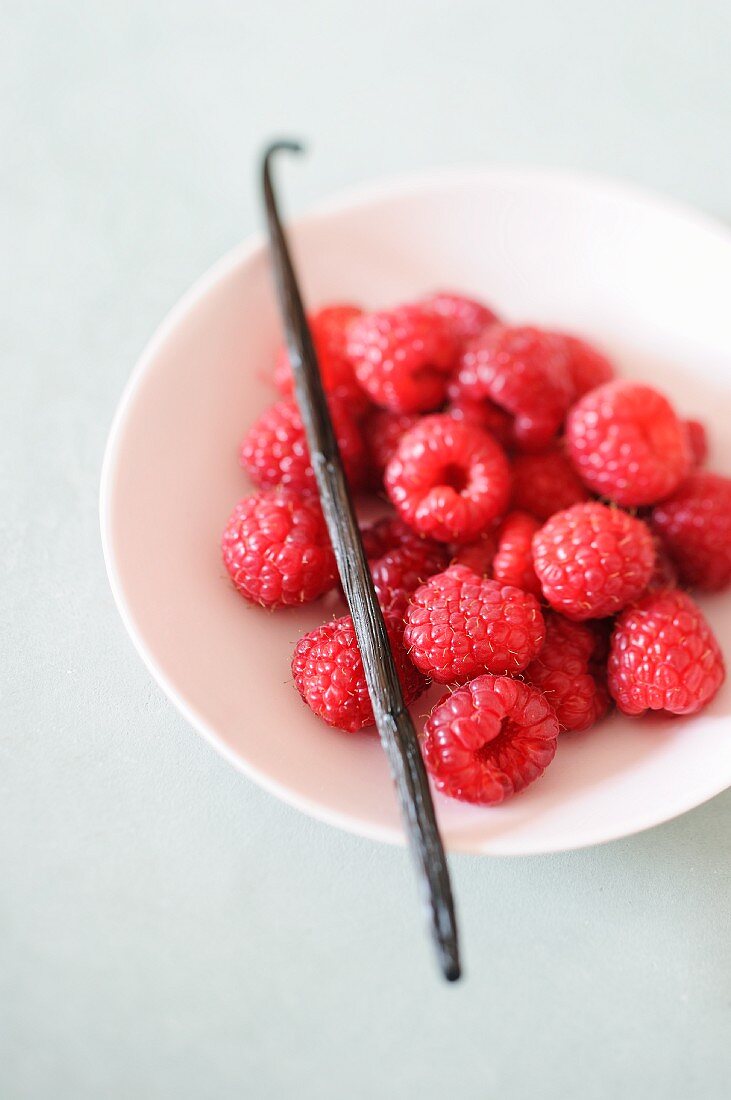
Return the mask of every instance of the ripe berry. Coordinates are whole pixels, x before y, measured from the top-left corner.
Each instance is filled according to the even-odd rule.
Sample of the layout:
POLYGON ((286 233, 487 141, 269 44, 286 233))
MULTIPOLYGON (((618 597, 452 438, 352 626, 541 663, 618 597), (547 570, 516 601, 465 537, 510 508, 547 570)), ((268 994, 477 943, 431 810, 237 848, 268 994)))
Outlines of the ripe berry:
POLYGON ((706 461, 708 454, 708 443, 706 430, 704 425, 700 421, 694 420, 685 420, 684 424, 691 453, 691 460, 694 467, 702 466, 706 461))
POLYGON ((589 500, 590 495, 561 446, 557 444, 545 450, 531 454, 519 454, 514 457, 511 470, 513 483, 511 505, 516 509, 528 512, 542 520, 548 519, 556 512, 570 507, 574 504, 589 500))
POLYGON ((499 529, 497 551, 494 557, 492 568, 492 576, 503 584, 512 585, 540 597, 543 591, 534 570, 532 552, 532 538, 541 526, 541 522, 525 512, 514 511, 507 516, 499 529))
POLYGON ((569 355, 569 369, 574 387, 576 399, 581 397, 590 390, 611 380, 614 376, 614 369, 610 361, 600 352, 586 341, 577 337, 565 334, 560 334, 569 355))
POLYGON ((504 447, 510 447, 514 441, 513 422, 513 417, 493 402, 487 399, 471 399, 457 395, 450 402, 444 411, 455 419, 469 425, 477 427, 491 434, 504 447))
POLYGON ((556 717, 545 695, 529 684, 503 676, 482 675, 452 693, 447 693, 433 709, 425 725, 422 738, 422 748, 425 764, 438 790, 453 798, 484 805, 496 804, 525 788, 542 774, 554 757, 559 729, 556 717))
POLYGON ((608 665, 609 689, 620 710, 627 714, 637 715, 648 709, 666 711, 676 714, 692 714, 697 712, 715 696, 725 676, 723 659, 717 642, 705 618, 690 596, 676 589, 647 594, 619 615, 612 637, 608 665))
POLYGON ((539 605, 535 597, 517 588, 478 576, 465 566, 452 565, 443 573, 436 575, 414 592, 407 611, 404 641, 412 660, 424 674, 441 683, 463 682, 484 670, 495 674, 521 672, 539 651, 545 636, 544 624, 539 605))
POLYGON ((383 610, 392 612, 403 618, 411 595, 418 587, 432 576, 446 568, 448 559, 447 548, 431 540, 416 538, 411 542, 387 551, 369 564, 377 597, 383 610))
MULTIPOLYGON (((328 394, 333 394, 354 404, 354 411, 364 409, 369 403, 355 377, 352 365, 346 355, 347 330, 350 323, 362 314, 362 309, 351 304, 338 304, 324 307, 309 315, 308 320, 318 361, 323 387, 328 394)), ((292 397, 294 385, 287 348, 283 346, 278 353, 275 365, 274 378, 275 384, 284 397, 292 397)))
POLYGON ((574 620, 603 617, 614 614, 642 593, 649 582, 655 562, 655 552, 651 533, 642 521, 622 511, 594 502, 575 505, 554 515, 533 537, 534 567, 542 586, 544 596, 552 607, 574 620))
MULTIPOLYGON (((303 491, 315 491, 315 481, 300 413, 294 400, 287 399, 278 402, 268 408, 251 427, 244 438, 240 450, 240 462, 257 485, 264 487, 282 486, 303 491)), ((347 404, 334 396, 329 402, 334 427, 347 477, 353 489, 360 488, 366 480, 367 457, 361 432, 347 404)))
POLYGON ((554 612, 545 614, 546 640, 539 654, 526 669, 525 676, 528 681, 544 692, 556 714, 561 729, 575 732, 588 729, 608 711, 610 701, 606 687, 594 674, 594 660, 597 648, 597 638, 591 626, 583 623, 573 622, 554 612))
POLYGON ((222 549, 224 563, 237 589, 250 601, 272 608, 296 605, 316 599, 335 585, 337 574, 336 565, 324 519, 317 499, 289 490, 271 490, 243 498, 235 507, 223 532, 222 549))
POLYGON ((485 432, 454 420, 445 414, 423 419, 403 437, 386 470, 384 481, 387 492, 403 519, 419 532, 440 541, 461 543, 472 541, 500 515, 506 506, 510 489, 510 474, 506 456, 494 439, 485 432))
POLYGON ((442 404, 446 395, 447 380, 456 363, 458 345, 443 318, 418 306, 403 306, 395 310, 366 314, 352 322, 348 331, 347 351, 358 381, 373 402, 382 407, 404 413, 434 410, 442 404))
POLYGON ((652 513, 652 523, 677 566, 683 583, 707 591, 717 591, 727 586, 731 580, 731 479, 716 474, 700 471, 691 475, 673 495, 656 506, 652 513))
POLYGON ((475 300, 461 295, 448 292, 437 292, 421 300, 420 304, 425 310, 439 315, 447 322, 457 341, 462 344, 481 334, 483 330, 498 321, 497 315, 487 306, 475 300))
POLYGON ((403 435, 419 421, 418 414, 397 413, 386 409, 373 408, 363 421, 362 434, 369 452, 370 464, 375 486, 381 486, 386 467, 393 456, 403 435))
POLYGON ((459 546, 455 548, 450 564, 466 566, 479 576, 489 577, 492 573, 492 565, 497 547, 496 535, 492 530, 484 533, 477 541, 459 546))
POLYGON ((434 545, 430 540, 426 540, 405 523, 399 516, 389 515, 366 524, 361 529, 361 535, 366 556, 371 562, 390 551, 401 549, 405 545, 409 546, 426 542, 430 545, 434 545))
POLYGON ((467 346, 461 359, 458 377, 459 393, 466 398, 489 398, 515 417, 515 437, 525 449, 537 449, 545 446, 558 431, 574 393, 569 368, 569 357, 561 338, 535 328, 494 325, 467 346))
MULTIPOLYGON (((352 732, 374 724, 374 716, 352 619, 349 615, 329 622, 302 637, 296 645, 292 662, 292 672, 296 687, 306 704, 326 722, 347 732, 352 732)), ((409 660, 400 638, 400 626, 387 615, 386 624, 393 654, 406 705, 410 705, 425 689, 425 682, 409 660)))
POLYGON ((567 420, 566 434, 569 454, 584 482, 595 492, 627 507, 652 504, 673 492, 689 471, 691 459, 687 434, 681 421, 666 398, 650 386, 616 380, 591 391, 572 407, 567 420))

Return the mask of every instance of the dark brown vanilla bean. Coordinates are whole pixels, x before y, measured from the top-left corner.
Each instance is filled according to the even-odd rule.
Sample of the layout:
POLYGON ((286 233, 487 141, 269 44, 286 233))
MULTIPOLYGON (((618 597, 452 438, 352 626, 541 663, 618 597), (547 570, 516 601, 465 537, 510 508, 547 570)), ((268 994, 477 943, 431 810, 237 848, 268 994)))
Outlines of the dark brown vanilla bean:
POLYGON ((302 148, 297 142, 282 141, 271 144, 263 159, 263 187, 273 269, 292 370, 296 398, 303 421, 320 498, 357 637, 376 723, 401 803, 402 814, 426 904, 442 971, 450 982, 460 977, 457 929, 449 873, 416 732, 404 702, 381 609, 376 598, 349 490, 346 482, 317 363, 317 359, 272 186, 270 168, 272 155, 281 150, 301 152, 302 148))

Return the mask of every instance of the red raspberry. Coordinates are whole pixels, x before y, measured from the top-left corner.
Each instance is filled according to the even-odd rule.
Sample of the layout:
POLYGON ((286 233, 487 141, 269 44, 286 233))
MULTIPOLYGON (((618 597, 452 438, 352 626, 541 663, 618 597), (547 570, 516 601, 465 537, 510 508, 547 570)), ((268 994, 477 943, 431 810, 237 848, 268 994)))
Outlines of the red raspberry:
POLYGON ((228 520, 222 539, 222 551, 224 563, 237 589, 250 601, 272 608, 296 605, 316 599, 335 585, 337 574, 336 565, 324 519, 317 499, 289 490, 273 490, 252 495, 239 501, 228 520))
POLYGON ((496 314, 487 306, 475 300, 461 295, 448 292, 437 292, 423 299, 420 304, 426 311, 438 314, 447 321, 457 341, 462 344, 480 335, 483 330, 499 320, 496 314))
POLYGON ((613 379, 615 372, 611 362, 600 352, 586 341, 577 337, 565 334, 560 335, 569 354, 569 369, 577 399, 589 391, 613 379))
POLYGON ((569 370, 569 357, 563 342, 552 334, 535 328, 494 325, 467 346, 462 357, 458 377, 458 388, 462 397, 473 398, 487 397, 515 416, 515 435, 519 443, 527 449, 543 448, 558 431, 573 396, 573 386, 569 370))
POLYGON ((466 566, 479 576, 490 576, 492 572, 492 565, 497 547, 496 536, 493 532, 486 532, 475 542, 456 547, 450 564, 466 566))
POLYGON ((499 443, 506 448, 513 444, 513 418, 505 411, 488 399, 477 400, 456 396, 447 407, 445 412, 456 420, 479 428, 492 434, 499 443))
POLYGON ((612 637, 608 666, 609 689, 620 710, 627 714, 638 715, 649 709, 679 714, 695 714, 714 697, 725 677, 724 662, 717 642, 701 611, 688 595, 677 589, 648 593, 618 617, 612 637))
POLYGON ((648 591, 677 587, 678 581, 678 574, 674 563, 659 537, 655 535, 653 539, 655 550, 655 564, 647 587, 648 591))
POLYGON ((551 606, 573 620, 604 617, 614 614, 643 592, 649 582, 655 562, 655 552, 651 533, 642 521, 624 512, 596 502, 575 505, 554 515, 535 535, 533 541, 534 566, 546 598, 551 606))
POLYGON ((368 314, 357 319, 349 326, 347 350, 358 381, 374 403, 397 412, 416 412, 435 410, 445 400, 448 377, 456 365, 458 346, 444 319, 417 306, 403 306, 397 309, 368 314))
POLYGON ((542 524, 532 516, 524 512, 515 511, 510 513, 502 523, 498 536, 498 547, 493 562, 492 572, 494 579, 508 585, 512 585, 540 597, 542 590, 533 566, 532 547, 532 538, 542 524))
POLYGON ((673 492, 689 471, 691 458, 687 435, 682 423, 665 397, 649 386, 625 381, 614 381, 590 392, 574 405, 567 420, 567 441, 570 456, 585 483, 595 492, 627 507, 652 504, 673 492))
POLYGON ((545 693, 556 714, 561 729, 574 732, 589 729, 608 711, 610 701, 606 687, 593 673, 593 659, 597 645, 597 638, 591 627, 583 623, 573 622, 554 612, 545 615, 546 629, 546 640, 538 656, 525 671, 526 679, 545 693))
MULTIPOLYGON (((283 486, 303 491, 315 491, 315 482, 301 416, 294 400, 282 400, 269 407, 249 429, 240 447, 240 462, 254 482, 263 487, 283 486)), ((367 458, 361 432, 347 405, 337 398, 331 398, 329 402, 333 422, 345 470, 351 487, 357 489, 363 485, 366 477, 367 458)))
POLYGON ((683 583, 708 591, 717 591, 727 586, 731 578, 731 479, 707 471, 692 474, 676 492, 653 509, 652 523, 677 566, 683 583))
POLYGON ((384 480, 387 493, 404 520, 421 533, 441 541, 462 543, 473 541, 506 507, 510 489, 510 472, 505 454, 491 436, 480 430, 458 422, 445 414, 425 418, 403 437, 396 453, 387 467, 384 480))
POLYGON ((705 462, 708 456, 708 446, 707 433, 705 427, 700 421, 694 420, 686 420, 684 423, 690 449, 692 465, 696 467, 702 466, 705 462))
MULTIPOLYGON (((355 377, 352 365, 345 354, 348 325, 363 312, 360 308, 351 304, 338 304, 324 307, 307 316, 318 360, 323 387, 327 393, 336 395, 354 404, 354 412, 368 406, 368 401, 355 377)), ((275 365, 274 382, 284 397, 292 397, 294 385, 287 349, 283 346, 278 353, 275 365)))
POLYGON ((452 565, 444 572, 433 577, 413 594, 407 613, 404 641, 412 660, 424 674, 441 683, 463 682, 484 671, 495 673, 516 673, 522 671, 539 651, 545 635, 543 618, 536 597, 511 586, 506 586, 497 581, 479 577, 465 566, 452 565))
POLYGON ((370 564, 372 578, 379 602, 384 611, 391 611, 403 617, 411 595, 417 588, 431 577, 445 569, 448 562, 448 554, 445 547, 428 539, 421 539, 386 552, 370 564))
MULTIPOLYGON (((329 724, 352 733, 374 723, 374 715, 366 683, 361 654, 357 642, 352 619, 349 615, 329 622, 300 638, 295 648, 292 664, 293 677, 298 691, 311 710, 329 724)), ((406 705, 410 705, 425 689, 425 681, 410 662, 400 638, 400 625, 387 615, 386 625, 406 705)))
POLYGON ((512 464, 513 489, 511 503, 514 508, 528 512, 542 520, 549 519, 555 512, 590 499, 589 494, 561 446, 557 444, 551 448, 531 454, 516 454, 512 464))
POLYGON ((433 709, 425 725, 422 740, 424 761, 437 789, 448 796, 472 803, 487 805, 497 804, 526 787, 541 775, 554 757, 559 729, 556 717, 545 696, 531 685, 507 677, 482 675, 452 693, 447 693, 433 709))
POLYGON ((420 417, 415 414, 397 413, 386 409, 374 408, 363 421, 363 436, 369 451, 371 468, 374 475, 376 484, 382 483, 383 475, 387 465, 393 456, 403 435, 419 421, 420 417))
POLYGON ((414 544, 420 545, 426 542, 431 546, 435 545, 431 540, 426 540, 412 529, 398 516, 390 515, 366 524, 361 530, 361 536, 366 556, 371 562, 390 551, 401 549, 405 545, 410 546, 414 544))

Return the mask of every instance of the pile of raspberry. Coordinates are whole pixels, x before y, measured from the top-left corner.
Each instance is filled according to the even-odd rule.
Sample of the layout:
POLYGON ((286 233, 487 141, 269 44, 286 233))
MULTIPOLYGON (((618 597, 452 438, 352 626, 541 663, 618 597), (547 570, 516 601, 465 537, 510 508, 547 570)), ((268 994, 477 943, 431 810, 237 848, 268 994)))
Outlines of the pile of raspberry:
MULTIPOLYGON (((488 805, 499 803, 536 781, 552 761, 561 735, 588 731, 615 706, 624 714, 694 715, 713 700, 724 678, 724 661, 712 630, 689 590, 715 592, 731 583, 731 479, 705 470, 707 443, 704 425, 682 417, 663 393, 645 384, 619 378, 605 354, 577 336, 502 321, 489 306, 458 294, 440 293, 394 309, 368 313, 351 304, 328 305, 308 318, 346 474, 356 498, 378 497, 388 510, 381 520, 362 526, 363 543, 408 705, 433 682, 447 686, 420 731, 425 762, 438 790, 459 800, 488 805)), ((223 533, 223 561, 236 589, 248 600, 269 609, 299 606, 333 592, 342 601, 335 561, 320 506, 285 349, 278 353, 273 378, 281 397, 250 427, 240 446, 240 463, 259 489, 238 502, 223 533)), ((304 702, 326 723, 350 733, 374 724, 352 618, 341 613, 299 639, 291 662, 293 680, 304 702)))

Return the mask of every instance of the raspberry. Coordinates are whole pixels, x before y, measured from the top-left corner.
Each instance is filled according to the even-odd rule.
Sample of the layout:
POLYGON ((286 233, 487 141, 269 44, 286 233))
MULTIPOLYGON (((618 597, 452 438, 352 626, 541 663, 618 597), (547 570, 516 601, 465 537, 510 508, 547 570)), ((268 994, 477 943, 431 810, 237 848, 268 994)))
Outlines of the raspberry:
POLYGON ((366 557, 371 561, 380 557, 390 551, 401 549, 404 545, 421 544, 426 542, 431 546, 436 545, 429 540, 424 539, 397 516, 390 515, 367 524, 360 530, 366 557))
POLYGON ((540 597, 542 590, 533 566, 532 549, 532 538, 541 526, 539 521, 527 513, 516 511, 510 513, 502 523, 498 536, 498 547, 493 562, 492 571, 494 579, 508 585, 512 585, 540 597))
POLYGON ((484 329, 497 322, 499 318, 489 307, 475 300, 461 295, 448 292, 437 292, 421 300, 420 305, 427 311, 437 314, 446 320, 457 341, 462 344, 480 335, 484 329))
POLYGON ((390 460, 393 456, 403 435, 414 426, 420 418, 415 414, 397 413, 386 409, 374 408, 363 421, 363 436, 369 451, 371 468, 377 484, 382 482, 384 472, 390 460))
POLYGON ((593 673, 593 659, 597 646, 597 638, 591 627, 583 623, 573 622, 554 612, 545 614, 546 640, 538 656, 525 671, 526 679, 545 693, 556 714, 561 729, 574 732, 588 729, 606 713, 609 707, 609 697, 606 687, 593 673))
POLYGON ((678 574, 674 563, 664 546, 661 540, 656 534, 653 539, 655 550, 655 564, 647 587, 647 591, 677 587, 678 581, 678 574))
MULTIPOLYGON (((298 691, 311 710, 329 724, 351 733, 375 722, 352 618, 348 615, 326 623, 301 638, 295 648, 292 663, 292 673, 298 691)), ((410 662, 400 638, 400 625, 387 615, 386 624, 393 654, 406 705, 410 705, 425 689, 425 681, 410 662)))
POLYGON ((252 495, 239 501, 228 520, 222 539, 222 551, 224 563, 237 589, 250 601, 272 608, 296 605, 316 599, 335 585, 337 574, 336 565, 324 519, 317 499, 289 490, 271 490, 252 495))
POLYGON ((435 410, 445 400, 448 377, 456 365, 458 346, 444 319, 417 306, 403 306, 394 310, 368 314, 354 320, 348 330, 347 351, 358 381, 374 403, 397 412, 414 412, 435 410))
POLYGON ((446 413, 459 421, 479 428, 492 434, 499 443, 506 448, 512 445, 513 439, 513 418, 505 411, 488 399, 477 400, 461 397, 457 395, 446 408, 446 413))
POLYGON ((454 420, 445 414, 423 419, 402 438, 396 453, 387 467, 384 480, 387 493, 404 520, 421 533, 441 541, 462 543, 473 541, 505 508, 509 495, 510 477, 507 459, 499 445, 485 432, 454 420))
POLYGON ((451 694, 447 693, 433 709, 425 725, 422 737, 422 747, 425 764, 438 790, 447 795, 464 801, 486 805, 496 804, 525 788, 542 774, 555 755, 559 725, 547 698, 531 685, 507 677, 481 675, 451 694))
POLYGON ((618 617, 612 637, 608 666, 609 689, 620 710, 629 715, 638 715, 649 709, 679 714, 695 714, 714 697, 724 679, 725 673, 722 655, 714 635, 699 608, 687 594, 677 590, 648 593, 618 617))
POLYGON ((545 636, 544 624, 539 605, 535 597, 517 588, 479 577, 466 566, 452 565, 443 573, 436 575, 415 591, 407 612, 404 642, 414 663, 424 674, 441 683, 463 682, 484 670, 495 674, 521 672, 539 651, 545 636))
MULTIPOLYGON (((298 490, 315 491, 315 481, 301 417, 295 401, 287 399, 270 406, 249 429, 240 447, 240 462, 255 483, 263 487, 283 486, 298 490)), ((360 430, 347 405, 333 396, 329 402, 333 422, 346 474, 352 488, 359 489, 365 483, 367 462, 365 447, 360 430)))
POLYGON ((586 341, 577 337, 561 333, 560 337, 564 343, 569 356, 569 369, 577 399, 589 391, 613 379, 615 372, 611 362, 600 352, 586 341))
POLYGON ((625 381, 614 381, 606 384, 587 394, 572 407, 567 422, 567 441, 570 456, 583 480, 593 491, 617 503, 628 507, 652 504, 673 492, 689 470, 691 460, 688 439, 683 425, 665 397, 649 386, 625 381))
POLYGON ((490 576, 492 572, 492 565, 497 547, 496 537, 493 532, 485 532, 476 542, 465 544, 456 548, 450 564, 465 565, 479 576, 490 576))
POLYGON ((528 512, 542 520, 549 519, 555 512, 590 499, 589 494, 561 446, 556 445, 545 450, 531 454, 520 454, 515 456, 512 466, 513 486, 511 504, 515 509, 528 512))
POLYGON ((706 430, 704 425, 700 421, 694 420, 686 420, 684 423, 690 449, 692 465, 696 467, 702 466, 706 461, 708 454, 708 443, 706 430))
POLYGON ((371 573, 379 602, 383 610, 393 612, 403 617, 411 594, 424 582, 447 566, 448 555, 445 547, 428 539, 416 539, 397 548, 387 551, 370 564, 371 573))
POLYGON ((573 396, 573 388, 569 368, 569 357, 561 338, 535 328, 494 325, 467 346, 462 357, 457 382, 461 396, 469 398, 488 398, 515 416, 515 437, 527 450, 544 447, 558 431, 573 396))
POLYGON ((554 515, 533 537, 534 566, 546 598, 551 606, 573 620, 603 617, 614 614, 642 592, 649 582, 655 562, 655 552, 651 533, 642 521, 626 513, 595 502, 575 505, 554 515))
POLYGON ((708 591, 717 591, 727 586, 731 578, 731 479, 709 472, 696 472, 690 476, 676 492, 653 509, 652 523, 677 566, 682 583, 708 591))
MULTIPOLYGON (((352 365, 345 354, 348 325, 363 312, 360 308, 351 304, 338 304, 324 307, 307 316, 318 361, 323 387, 328 394, 334 394, 354 404, 354 411, 367 407, 368 401, 355 377, 352 365)), ((287 349, 283 346, 277 354, 274 373, 275 384, 284 397, 293 396, 294 384, 287 349)))

